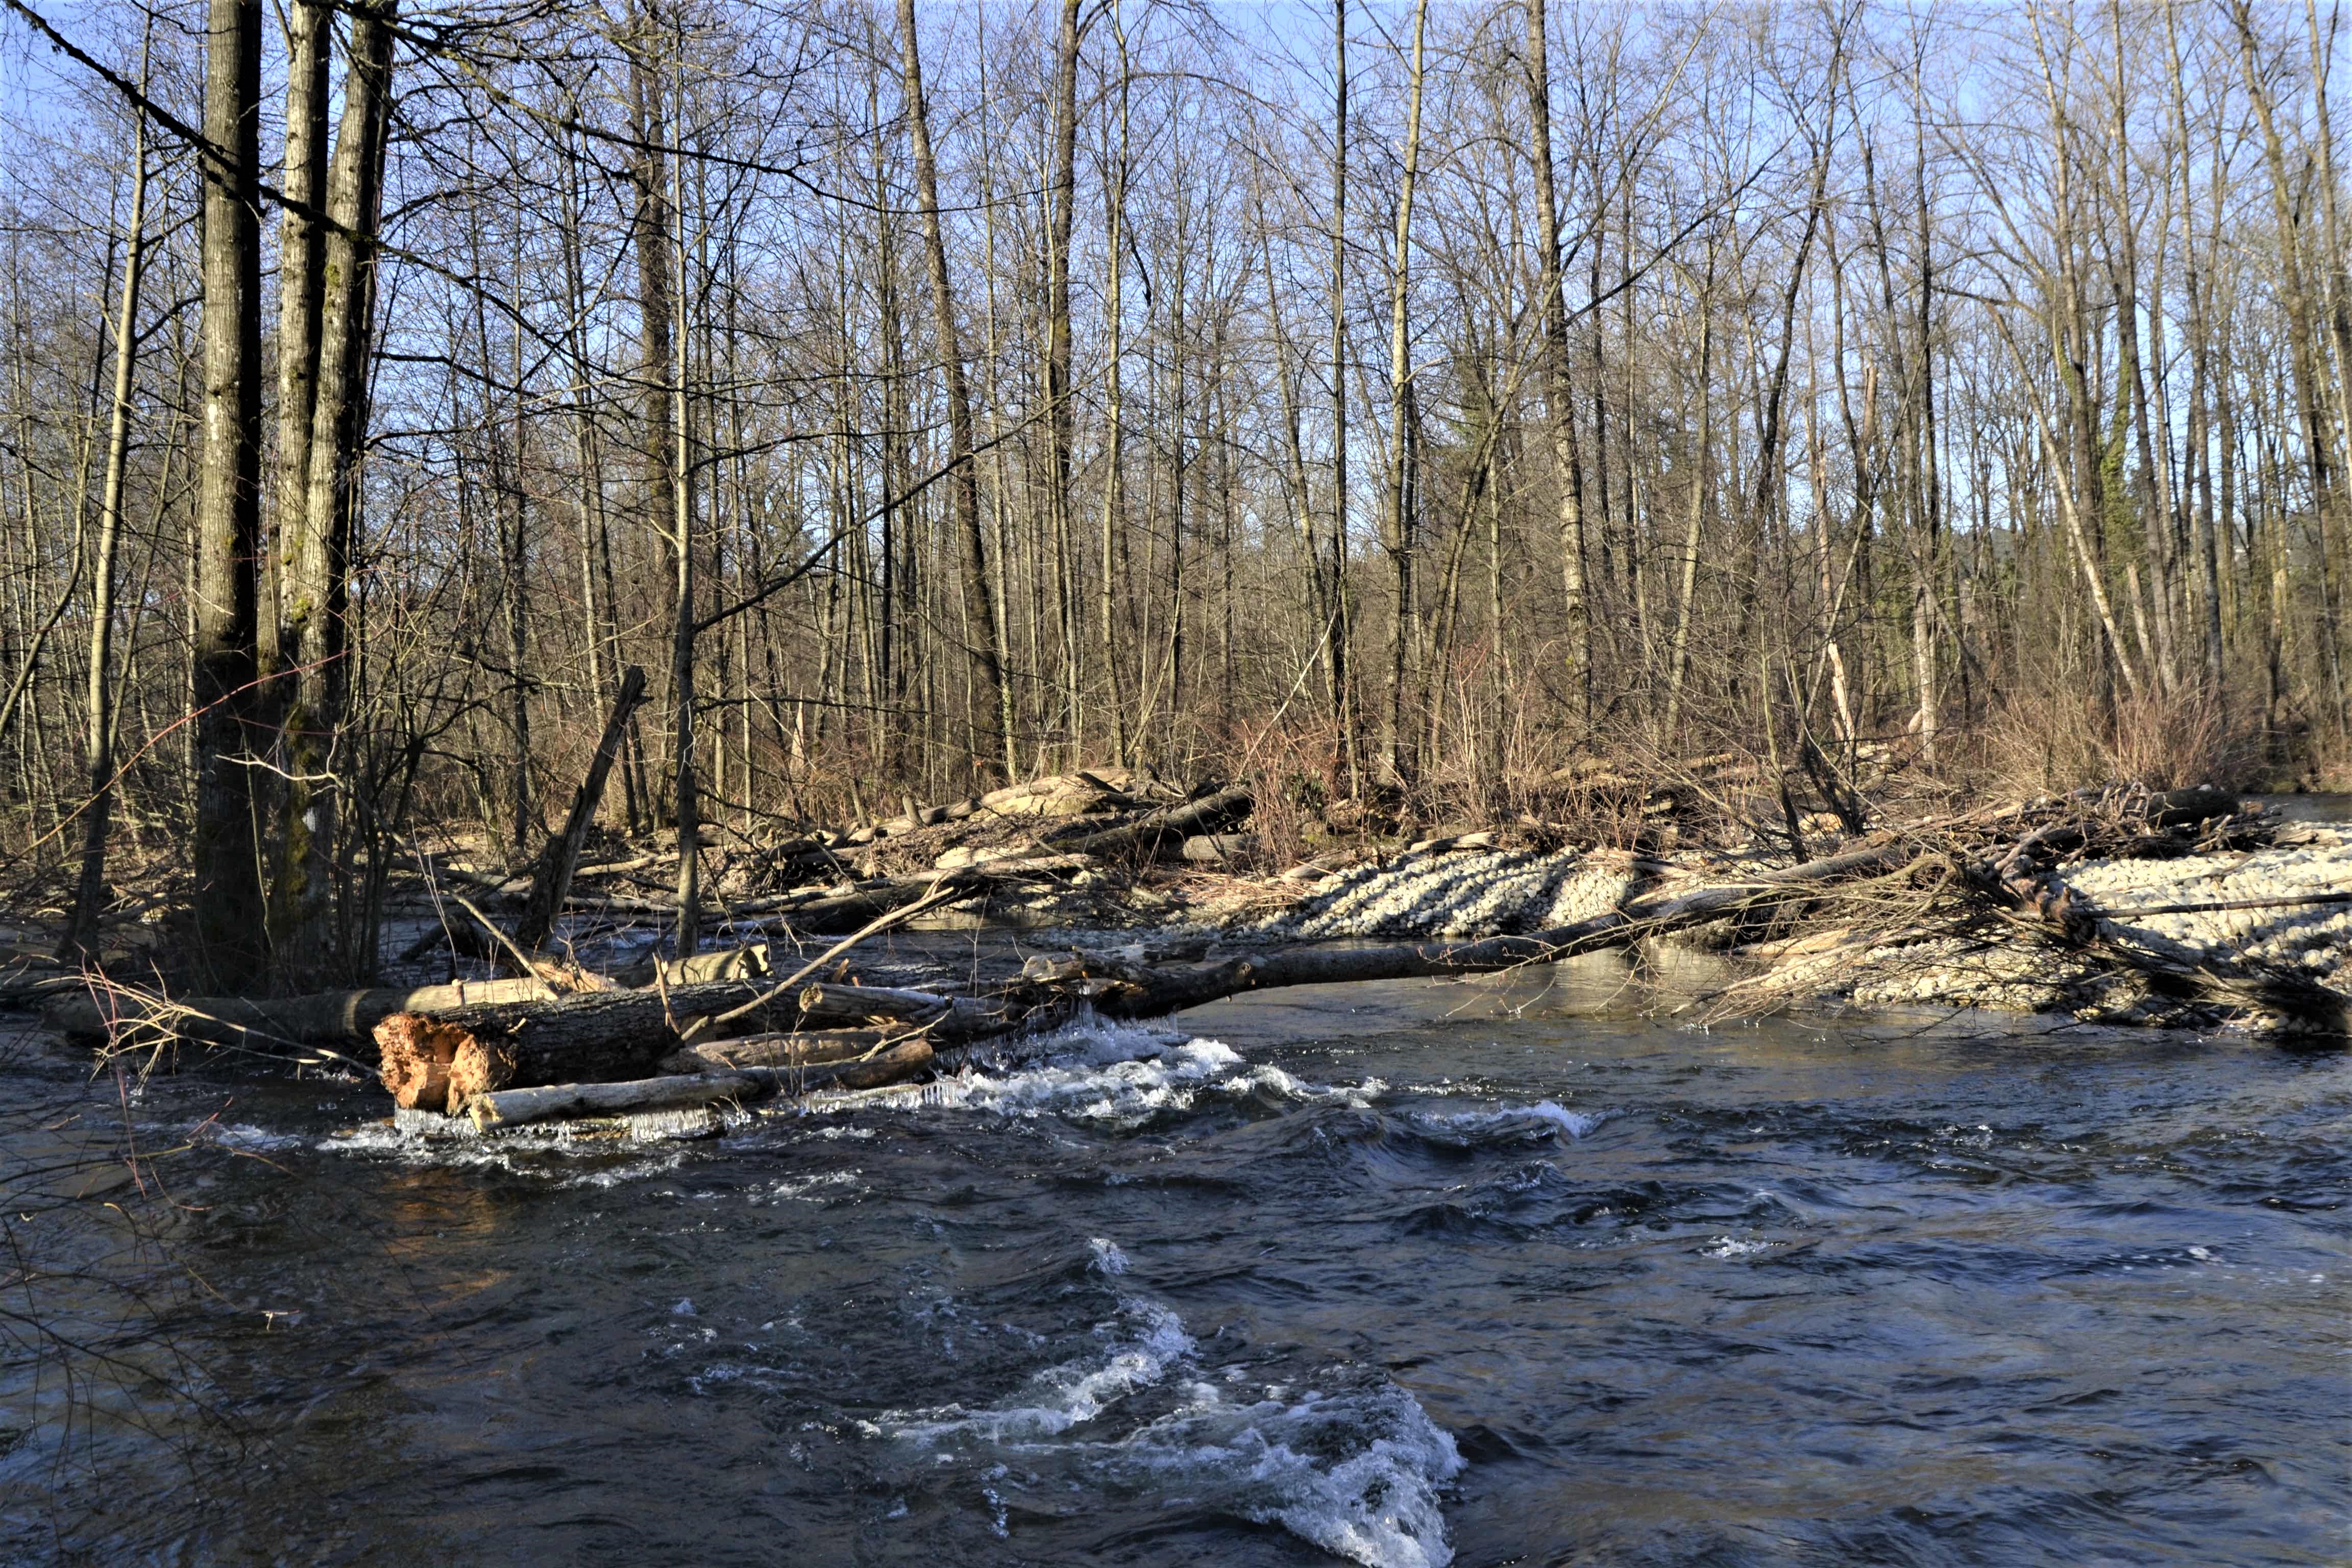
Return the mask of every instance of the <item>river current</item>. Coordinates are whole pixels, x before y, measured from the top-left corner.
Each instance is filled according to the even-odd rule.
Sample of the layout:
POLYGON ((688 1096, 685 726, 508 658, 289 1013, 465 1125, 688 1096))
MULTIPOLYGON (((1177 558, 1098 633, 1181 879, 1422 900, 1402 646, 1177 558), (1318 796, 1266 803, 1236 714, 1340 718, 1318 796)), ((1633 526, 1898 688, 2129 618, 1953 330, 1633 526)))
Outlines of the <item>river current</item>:
POLYGON ((1786 1018, 1709 1032, 1681 1022, 1614 955, 1499 980, 1298 990, 1205 1007, 1155 1028, 1085 1025, 941 1086, 817 1114, 768 1115, 706 1141, 425 1140, 383 1123, 381 1092, 354 1081, 236 1081, 202 1072, 118 1082, 37 1037, 17 1042, 1 1091, 16 1253, 44 1271, 12 1300, 0 1415, 0 1554, 14 1562, 657 1563, 2311 1563, 2345 1562, 2352 1389, 2345 1335, 2352 1073, 2341 1055, 2296 1055, 2242 1038, 1909 1017, 1786 1018))

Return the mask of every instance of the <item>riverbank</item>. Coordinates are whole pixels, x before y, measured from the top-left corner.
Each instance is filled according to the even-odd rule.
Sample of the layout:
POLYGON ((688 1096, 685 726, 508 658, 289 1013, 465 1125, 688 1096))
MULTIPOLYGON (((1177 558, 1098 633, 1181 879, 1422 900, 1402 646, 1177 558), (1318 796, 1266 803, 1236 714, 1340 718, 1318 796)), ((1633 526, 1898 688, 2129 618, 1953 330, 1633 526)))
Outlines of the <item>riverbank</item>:
POLYGON ((956 1075, 976 1049, 1097 1016, 1147 1020, 1258 989, 1490 973, 1655 942, 1694 943, 1730 952, 1740 970, 1700 1005, 1709 1021, 1822 1005, 2059 1012, 2081 1021, 2241 1028, 2340 1048, 2352 1030, 2352 854, 2342 829, 2296 822, 2219 791, 2110 786, 1811 841, 1793 823, 1780 846, 1602 848, 1566 844, 1545 824, 1444 835, 1389 856, 1329 857, 1274 877, 1153 867, 1154 853, 1204 820, 1234 826, 1252 806, 1244 790, 1123 804, 1129 822, 1004 845, 999 858, 1066 873, 1136 922, 1120 930, 1026 931, 1027 951, 976 944, 967 962, 889 962, 869 945, 881 933, 956 908, 982 915, 1007 888, 950 869, 845 895, 880 905, 861 928, 829 947, 772 938, 693 957, 592 968, 575 943, 562 963, 533 957, 468 900, 466 911, 510 963, 509 977, 277 998, 169 996, 92 979, 47 1008, 52 1026, 108 1055, 139 1054, 143 1072, 191 1042, 265 1062, 374 1073, 415 1127, 493 1132, 558 1122, 710 1129, 745 1102, 835 1096, 956 1075))

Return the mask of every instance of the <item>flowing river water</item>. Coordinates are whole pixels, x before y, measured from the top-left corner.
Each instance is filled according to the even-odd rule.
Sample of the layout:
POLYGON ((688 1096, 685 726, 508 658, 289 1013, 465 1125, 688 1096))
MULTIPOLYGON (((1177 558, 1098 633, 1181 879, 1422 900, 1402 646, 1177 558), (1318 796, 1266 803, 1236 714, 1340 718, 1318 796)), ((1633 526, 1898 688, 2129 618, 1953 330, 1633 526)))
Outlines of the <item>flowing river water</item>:
POLYGON ((1083 1026, 927 1094, 755 1121, 713 1141, 427 1141, 392 1131, 373 1086, 184 1075, 117 1083, 37 1037, 18 1041, 0 1087, 13 1185, 10 1245, 54 1271, 11 1299, 0 1444, 0 1556, 11 1561, 622 1563, 2320 1563, 2347 1557, 2347 1194, 2352 1194, 2352 1071, 2340 1055, 2296 1055, 2241 1038, 1903 1017, 1781 1019, 1707 1033, 1675 1020, 1614 955, 1497 980, 1299 990, 1214 1005, 1152 1028, 1083 1026), (153 1235, 137 1245, 86 1216, 110 1194, 153 1235))

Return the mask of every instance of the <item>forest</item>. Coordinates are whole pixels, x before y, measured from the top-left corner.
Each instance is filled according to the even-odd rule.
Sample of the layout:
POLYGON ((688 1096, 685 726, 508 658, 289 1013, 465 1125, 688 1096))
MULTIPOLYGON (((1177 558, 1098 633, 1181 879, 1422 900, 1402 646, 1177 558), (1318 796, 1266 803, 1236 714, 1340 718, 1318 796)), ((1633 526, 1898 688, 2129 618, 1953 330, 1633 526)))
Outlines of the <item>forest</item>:
POLYGON ((2117 778, 2268 788, 2352 777, 2344 599, 2352 587, 2352 285, 2328 97, 2345 18, 2324 3, 1635 5, 1338 0, 1326 6, 1064 0, 1013 5, 783 0, 310 0, 5 5, 0 176, 0 869, 16 921, 70 958, 142 921, 213 991, 297 991, 374 978, 386 893, 433 836, 524 867, 558 823, 624 691, 606 829, 677 847, 675 951, 700 942, 705 856, 1097 764, 1142 779, 1248 781, 1262 813, 1411 825, 1507 820, 1580 776, 1737 754, 1795 805, 1841 809, 1865 767, 2028 794, 2117 778))

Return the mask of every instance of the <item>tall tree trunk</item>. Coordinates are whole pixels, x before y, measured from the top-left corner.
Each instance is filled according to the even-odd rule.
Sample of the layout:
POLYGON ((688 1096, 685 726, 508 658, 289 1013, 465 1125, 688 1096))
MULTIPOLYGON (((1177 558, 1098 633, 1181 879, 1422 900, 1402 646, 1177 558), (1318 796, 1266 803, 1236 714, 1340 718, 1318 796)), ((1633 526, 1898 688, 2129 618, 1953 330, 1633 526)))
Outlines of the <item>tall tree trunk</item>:
MULTIPOLYGON (((84 806, 83 844, 76 893, 58 953, 64 963, 90 951, 104 895, 104 867, 114 788, 113 637, 115 617, 114 592, 137 349, 137 313, 146 257, 144 222, 148 174, 144 115, 135 118, 131 196, 126 260, 114 337, 115 364, 91 600, 84 763, 89 795, 84 806)), ((146 44, 142 43, 142 89, 148 79, 146 44)))
POLYGON ((1705 285, 1698 302, 1701 318, 1696 386, 1698 404, 1696 427, 1689 461, 1690 489, 1678 594, 1678 608, 1669 670, 1667 698, 1661 743, 1670 747, 1677 742, 1696 605, 1697 563, 1708 491, 1707 478, 1712 437, 1710 381, 1713 349, 1712 293, 1716 260, 1715 243, 1710 238, 1705 285))
POLYGON ((204 442, 193 561, 194 595, 193 698, 196 709, 194 917, 197 961, 214 992, 235 992, 252 983, 261 967, 264 900, 254 819, 251 718, 257 654, 256 560, 259 542, 258 488, 260 395, 258 184, 257 142, 261 13, 260 0, 208 0, 205 100, 203 270, 204 442))
POLYGON ((273 684, 257 695, 265 710, 281 712, 289 696, 274 681, 284 670, 282 567, 287 527, 296 527, 307 505, 313 402, 320 353, 320 284, 327 228, 321 221, 327 199, 332 10, 320 0, 291 0, 287 11, 288 68, 279 270, 277 512, 261 582, 260 673, 273 684))
POLYGON ((1580 457, 1577 443, 1551 138, 1546 0, 1526 0, 1528 88, 1536 207, 1538 310, 1546 342, 1546 378, 1549 436, 1554 459, 1570 682, 1580 729, 1589 729, 1591 718, 1592 637, 1586 586, 1587 546, 1580 457))
POLYGON ((963 594, 965 613, 983 635, 972 660, 992 697, 997 730, 997 752, 990 761, 1008 781, 1018 774, 1013 695, 1004 669, 1005 636, 1000 599, 991 593, 984 530, 980 510, 971 401, 940 213, 935 168, 920 64, 914 0, 898 0, 905 93, 935 318, 935 334, 946 384, 950 423, 949 482, 957 531, 963 546, 963 594))
POLYGON ((279 618, 289 697, 283 725, 284 786, 279 811, 277 873, 271 893, 272 966, 280 987, 302 990, 327 980, 331 942, 331 887, 341 803, 336 751, 348 685, 346 611, 350 544, 361 507, 358 482, 373 298, 374 243, 389 109, 394 5, 386 2, 353 10, 348 73, 324 208, 329 226, 316 291, 320 312, 306 497, 302 513, 283 520, 279 618))
POLYGON ((1360 790, 1360 770, 1361 754, 1351 666, 1352 620, 1351 591, 1347 574, 1349 549, 1349 501, 1346 334, 1346 212, 1349 89, 1347 58, 1347 0, 1335 0, 1335 95, 1328 292, 1331 323, 1330 374, 1331 378, 1333 525, 1330 538, 1334 616, 1328 632, 1333 677, 1333 699, 1341 768, 1351 794, 1360 790))
POLYGON ((1416 0, 1403 158, 1396 221, 1391 300, 1388 546, 1397 586, 1391 632, 1391 682, 1384 721, 1387 777, 1402 784, 1414 776, 1406 708, 1419 700, 1411 690, 1411 669, 1418 650, 1420 622, 1415 589, 1415 524, 1408 479, 1408 409, 1412 401, 1409 323, 1411 231, 1414 189, 1418 173, 1427 0, 1416 0))
POLYGON ((1112 725, 1113 759, 1123 765, 1130 760, 1131 742, 1117 648, 1117 605, 1123 575, 1122 546, 1126 511, 1123 401, 1125 226, 1129 153, 1129 64, 1123 13, 1114 0, 1113 19, 1120 62, 1118 101, 1118 138, 1108 201, 1105 321, 1108 341, 1105 369, 1106 427, 1105 475, 1099 534, 1098 656, 1105 668, 1112 725))
MULTIPOLYGON (((1071 248, 1076 192, 1075 168, 1081 17, 1081 0, 1062 0, 1056 45, 1047 202, 1045 385, 1048 445, 1046 507, 1059 568, 1055 591, 1068 663, 1079 656, 1083 600, 1071 571, 1073 501, 1071 493, 1075 422, 1072 383, 1071 248)), ((1065 671, 1071 693, 1072 733, 1079 734, 1083 715, 1082 672, 1075 667, 1065 671)))
MULTIPOLYGON (((2258 68, 2256 38, 2249 0, 2232 0, 2231 15, 2239 34, 2242 74, 2262 134, 2272 194, 2273 224, 2278 237, 2281 289, 2288 320, 2288 347, 2309 472, 2317 539, 2321 658, 2328 680, 2332 716, 2340 740, 2352 731, 2352 718, 2342 668, 2344 651, 2338 636, 2329 525, 2336 510, 2337 485, 2331 460, 2333 441, 2319 384, 2322 374, 2316 321, 2306 284, 2301 234, 2304 217, 2277 126, 2272 94, 2258 68)), ((2340 260, 2322 264, 2340 268, 2340 260)))

